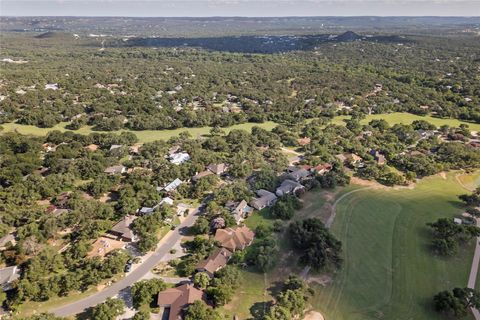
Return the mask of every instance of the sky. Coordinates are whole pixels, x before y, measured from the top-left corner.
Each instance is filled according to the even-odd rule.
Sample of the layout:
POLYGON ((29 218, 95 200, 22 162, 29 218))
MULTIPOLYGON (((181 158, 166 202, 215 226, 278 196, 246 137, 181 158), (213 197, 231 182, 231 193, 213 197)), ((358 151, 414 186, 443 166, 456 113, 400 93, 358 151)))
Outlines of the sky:
POLYGON ((0 0, 0 16, 124 16, 147 17, 177 17, 228 16, 266 17, 277 16, 480 16, 480 0, 141 0, 140 0, 0 0))

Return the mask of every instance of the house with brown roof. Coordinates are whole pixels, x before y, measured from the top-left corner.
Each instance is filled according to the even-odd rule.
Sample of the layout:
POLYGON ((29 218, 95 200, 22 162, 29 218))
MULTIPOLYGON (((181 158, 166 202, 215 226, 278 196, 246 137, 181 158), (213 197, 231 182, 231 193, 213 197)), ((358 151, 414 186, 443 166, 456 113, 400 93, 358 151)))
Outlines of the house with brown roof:
POLYGON ((220 175, 226 172, 227 167, 225 163, 221 163, 219 164, 210 164, 207 168, 208 170, 217 175, 220 175))
POLYGON ((88 145, 84 148, 91 152, 93 152, 99 149, 99 146, 96 144, 90 144, 88 145))
POLYGON ((137 217, 132 215, 127 215, 120 221, 111 228, 108 232, 110 234, 124 241, 131 242, 136 240, 133 230, 130 227, 133 222, 137 217))
POLYGON ((202 178, 213 174, 211 171, 203 171, 201 172, 200 172, 193 176, 191 180, 194 182, 196 182, 202 178))
POLYGON ((232 252, 231 252, 225 248, 217 248, 208 258, 204 260, 199 262, 196 267, 196 272, 204 272, 208 274, 212 279, 215 272, 226 266, 228 262, 232 255, 232 252))
POLYGON ((328 172, 332 169, 332 165, 328 163, 323 163, 325 164, 320 164, 312 168, 312 171, 317 173, 319 175, 323 175, 328 172))
POLYGON ((158 294, 157 302, 158 306, 162 308, 169 309, 169 313, 168 320, 176 320, 183 319, 183 312, 192 304, 196 301, 204 299, 204 292, 194 287, 193 284, 187 283, 174 288, 169 288, 163 291, 158 294))
POLYGON ((251 244, 254 238, 254 232, 245 226, 240 227, 221 229, 217 229, 215 235, 214 240, 218 242, 220 246, 229 250, 233 252, 237 250, 242 250, 251 244))

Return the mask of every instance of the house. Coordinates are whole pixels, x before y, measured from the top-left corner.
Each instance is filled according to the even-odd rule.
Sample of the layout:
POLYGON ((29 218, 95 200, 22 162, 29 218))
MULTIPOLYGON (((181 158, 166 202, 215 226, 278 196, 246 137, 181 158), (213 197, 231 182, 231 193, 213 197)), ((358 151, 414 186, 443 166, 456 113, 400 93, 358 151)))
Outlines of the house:
POLYGON ((122 165, 118 165, 114 166, 108 167, 103 172, 111 175, 118 174, 122 174, 126 172, 126 167, 122 165))
POLYGON ((48 83, 47 85, 46 83, 44 89, 47 90, 54 90, 54 91, 59 89, 59 87, 57 83, 48 83))
POLYGON ((296 194, 299 192, 303 192, 305 189, 305 187, 299 183, 295 181, 286 178, 276 190, 276 195, 280 197, 283 196, 290 194, 296 194))
POLYGON ((378 165, 382 165, 385 164, 386 160, 384 155, 380 154, 377 150, 372 149, 371 151, 370 149, 370 153, 374 158, 378 165))
POLYGON ((16 243, 15 236, 12 234, 8 234, 0 238, 0 250, 2 250, 6 249, 6 248, 9 243, 13 245, 17 244, 16 243))
POLYGON ((138 212, 141 215, 147 215, 153 213, 155 209, 155 207, 143 207, 139 209, 138 212))
POLYGON ((7 291, 11 289, 11 285, 13 281, 18 280, 20 277, 20 271, 18 267, 19 266, 9 266, 11 267, 7 267, 0 269, 0 287, 3 291, 7 291))
POLYGON ((179 203, 177 206, 177 208, 176 212, 177 216, 181 216, 185 214, 191 207, 190 205, 183 203, 179 203))
POLYGON ((172 192, 174 191, 183 183, 182 180, 181 180, 177 178, 178 179, 176 179, 167 185, 164 189, 164 190, 168 192, 172 192))
POLYGON ((225 248, 217 248, 208 258, 204 260, 199 262, 196 267, 196 272, 204 272, 208 274, 212 279, 215 272, 226 266, 228 262, 232 255, 232 252, 231 252, 225 248))
POLYGON ((301 138, 297 139, 297 141, 300 146, 304 146, 310 144, 311 140, 310 138, 306 137, 305 138, 301 138))
POLYGON ((130 227, 133 222, 137 217, 132 215, 127 215, 120 221, 111 228, 108 232, 110 234, 124 241, 131 242, 136 240, 135 236, 132 229, 130 227))
POLYGON ((55 205, 55 208, 66 208, 70 197, 70 192, 64 192, 59 195, 55 197, 54 201, 55 205))
POLYGON ((207 168, 208 170, 217 175, 221 175, 226 172, 227 167, 225 163, 221 163, 219 164, 210 164, 207 168))
POLYGON ((124 146, 122 145, 114 145, 116 144, 110 146, 109 151, 111 151, 122 148, 124 146))
POLYGON ((175 153, 171 155, 170 156, 170 162, 174 164, 178 165, 187 161, 190 160, 190 156, 188 153, 184 152, 178 152, 180 153, 175 153))
POLYGON ((61 215, 69 212, 69 210, 67 209, 57 208, 56 206, 52 205, 47 208, 46 212, 54 216, 55 217, 57 217, 61 215))
POLYGON ((45 152, 51 152, 56 151, 57 146, 55 144, 49 143, 44 143, 43 145, 42 143, 42 148, 43 148, 45 152))
POLYGON ((311 177, 311 172, 308 170, 304 168, 299 168, 299 169, 292 172, 287 175, 287 178, 293 180, 297 182, 303 181, 311 177))
POLYGON ((332 169, 332 165, 328 163, 323 163, 325 164, 320 164, 312 168, 311 170, 319 175, 323 175, 328 172, 332 169))
POLYGON ((199 173, 198 173, 194 176, 192 177, 192 181, 196 182, 200 179, 202 178, 213 174, 211 171, 203 171, 199 173))
POLYGON ((266 207, 272 206, 275 203, 277 199, 276 195, 273 193, 263 189, 261 189, 256 192, 258 197, 258 198, 253 199, 250 203, 251 206, 258 210, 260 210, 266 207))
POLYGON ((158 306, 162 308, 169 309, 168 320, 178 320, 183 318, 182 315, 184 310, 190 305, 196 301, 204 299, 204 292, 194 287, 192 283, 187 283, 174 288, 169 288, 159 293, 157 298, 157 302, 158 306))
POLYGON ((248 216, 253 210, 254 209, 247 205, 249 204, 244 200, 243 200, 239 202, 227 202, 226 206, 231 212, 235 219, 237 223, 237 224, 241 223, 244 219, 248 217, 248 216))
POLYGON ((90 251, 87 255, 87 257, 104 257, 109 253, 115 250, 125 248, 125 242, 113 239, 106 237, 101 237, 95 241, 92 245, 92 249, 90 251))
POLYGON ((99 149, 99 146, 96 144, 90 144, 86 146, 85 149, 91 152, 94 152, 99 149))
POLYGON ((140 144, 133 144, 135 145, 131 146, 130 145, 129 152, 135 154, 139 154, 140 148, 143 146, 140 144))
POLYGON ((251 244, 254 238, 254 232, 245 226, 240 227, 223 229, 217 229, 215 235, 214 240, 218 242, 220 246, 234 252, 237 250, 242 250, 251 244))
POLYGON ((169 197, 164 197, 166 198, 163 198, 159 204, 159 205, 166 204, 171 206, 172 204, 173 206, 174 200, 169 197))
POLYGON ((426 139, 435 135, 435 132, 432 130, 428 130, 418 129, 420 130, 416 130, 416 131, 420 137, 420 139, 426 139))
POLYGON ((362 161, 362 158, 359 156, 353 153, 344 153, 340 154, 337 154, 335 157, 339 159, 342 163, 356 164, 362 161))

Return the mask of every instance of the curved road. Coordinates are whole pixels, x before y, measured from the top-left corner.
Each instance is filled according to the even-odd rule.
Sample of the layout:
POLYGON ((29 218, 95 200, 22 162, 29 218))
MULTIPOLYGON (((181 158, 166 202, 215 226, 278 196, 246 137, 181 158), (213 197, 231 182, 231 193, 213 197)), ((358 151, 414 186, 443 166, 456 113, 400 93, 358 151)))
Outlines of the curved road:
POLYGON ((106 300, 107 298, 116 296, 123 290, 129 287, 133 284, 138 281, 163 259, 165 255, 167 255, 172 247, 182 238, 182 232, 186 227, 190 227, 195 221, 200 211, 197 209, 185 218, 185 219, 163 242, 150 257, 128 274, 127 276, 101 291, 85 298, 49 311, 58 316, 64 317, 84 312, 85 310, 98 304, 106 300))

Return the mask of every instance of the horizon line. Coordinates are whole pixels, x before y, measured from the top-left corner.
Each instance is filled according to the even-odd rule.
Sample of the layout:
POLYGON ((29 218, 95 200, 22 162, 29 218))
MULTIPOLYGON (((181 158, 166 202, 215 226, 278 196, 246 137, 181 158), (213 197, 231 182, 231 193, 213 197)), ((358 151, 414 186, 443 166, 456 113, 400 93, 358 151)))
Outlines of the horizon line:
POLYGON ((480 18, 480 15, 324 15, 302 15, 268 16, 253 16, 231 15, 195 16, 174 16, 176 15, 168 16, 148 16, 108 15, 4 15, 0 14, 0 17, 14 18, 43 17, 47 18, 49 17, 82 18, 103 18, 107 17, 112 18, 349 18, 353 17, 362 18, 389 18, 393 17, 404 18, 480 18))

